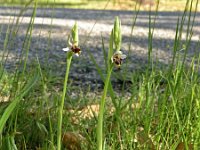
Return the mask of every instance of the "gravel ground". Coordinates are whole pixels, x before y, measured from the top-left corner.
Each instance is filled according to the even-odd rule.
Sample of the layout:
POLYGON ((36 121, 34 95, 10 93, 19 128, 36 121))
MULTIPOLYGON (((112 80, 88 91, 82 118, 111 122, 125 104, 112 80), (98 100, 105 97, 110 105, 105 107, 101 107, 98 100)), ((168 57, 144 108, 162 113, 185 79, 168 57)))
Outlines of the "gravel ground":
MULTIPOLYGON (((63 75, 65 71, 65 61, 66 55, 61 49, 66 46, 67 37, 75 21, 79 23, 80 45, 82 49, 82 53, 80 58, 74 57, 70 76, 74 85, 86 84, 87 85, 94 85, 91 87, 102 87, 102 83, 93 63, 90 60, 86 51, 90 51, 94 56, 98 64, 103 65, 103 56, 101 40, 101 34, 104 39, 106 49, 107 49, 109 36, 111 29, 112 29, 115 16, 119 16, 122 23, 122 33, 123 39, 122 50, 126 54, 128 53, 130 42, 131 44, 128 65, 129 72, 143 69, 147 62, 149 21, 149 12, 143 11, 139 13, 133 32, 133 37, 130 36, 133 17, 136 15, 136 12, 130 11, 91 10, 69 9, 38 9, 34 23, 34 27, 32 35, 29 57, 29 62, 33 62, 38 55, 41 65, 45 67, 47 55, 49 57, 48 64, 51 68, 52 71, 58 75, 63 75)), ((12 26, 13 22, 15 23, 20 10, 18 7, 10 8, 12 7, 0 7, 0 25, 1 29, 0 36, 0 54, 3 55, 3 47, 7 28, 10 24, 10 29, 16 33, 16 37, 12 36, 15 34, 10 34, 10 38, 7 50, 9 51, 8 60, 6 66, 9 69, 16 65, 17 59, 21 51, 28 27, 28 26, 33 9, 27 9, 23 15, 19 20, 20 24, 19 26, 12 26), (17 33, 16 31, 16 27, 19 27, 17 33)), ((158 17, 156 21, 153 40, 153 57, 160 63, 158 63, 161 67, 166 66, 170 62, 172 55, 172 51, 176 29, 177 19, 181 17, 182 12, 159 12, 158 17)), ((198 12, 196 16, 191 44, 189 49, 188 62, 194 54, 200 52, 198 45, 198 42, 200 38, 200 13, 198 12)), ((185 23, 183 35, 183 42, 184 44, 186 33, 186 25, 185 23)))

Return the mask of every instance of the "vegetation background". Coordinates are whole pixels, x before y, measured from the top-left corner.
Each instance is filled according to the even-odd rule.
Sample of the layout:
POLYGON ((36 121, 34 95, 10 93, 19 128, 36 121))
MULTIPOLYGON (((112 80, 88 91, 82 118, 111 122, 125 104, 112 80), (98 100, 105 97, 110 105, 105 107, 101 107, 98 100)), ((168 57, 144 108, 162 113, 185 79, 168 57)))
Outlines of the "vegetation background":
MULTIPOLYGON (((4 25, 3 21, 0 25, 1 52, 0 75, 0 149, 4 150, 29 149, 59 149, 58 134, 61 131, 61 148, 73 150, 86 149, 96 150, 107 149, 141 149, 188 150, 200 148, 200 108, 200 84, 199 67, 200 57, 199 52, 200 44, 200 40, 196 38, 195 45, 192 49, 197 53, 191 56, 189 54, 193 41, 192 36, 200 32, 194 28, 199 18, 199 7, 198 0, 162 0, 158 1, 144 0, 114 0, 110 1, 96 0, 79 0, 75 1, 69 0, 1 0, 1 10, 7 10, 4 8, 9 8, 14 17, 3 18, 4 14, 0 14, 4 21, 10 22, 4 25), (140 70, 130 71, 129 66, 131 51, 131 40, 128 46, 127 58, 122 65, 121 70, 116 69, 109 69, 112 51, 115 51, 112 32, 105 39, 102 35, 98 35, 101 39, 102 46, 100 50, 103 57, 100 57, 88 49, 82 50, 84 55, 79 58, 73 58, 71 68, 69 64, 69 55, 64 55, 66 62, 61 62, 64 67, 59 66, 60 62, 56 62, 52 65, 48 62, 52 60, 49 49, 60 45, 52 40, 52 24, 49 25, 47 44, 40 49, 34 49, 33 39, 42 39, 42 32, 46 27, 42 23, 36 37, 34 33, 35 21, 37 17, 37 11, 44 9, 53 21, 55 10, 60 8, 74 12, 70 8, 83 10, 84 9, 99 9, 103 12, 110 9, 118 11, 123 10, 128 11, 133 11, 133 16, 130 20, 131 27, 131 31, 127 38, 131 38, 137 22, 137 17, 140 12, 147 12, 145 17, 148 19, 148 39, 145 44, 147 44, 147 61, 145 64, 141 63, 142 69, 140 70), (154 31, 158 17, 158 11, 178 13, 178 18, 176 24, 175 34, 172 40, 173 44, 170 49, 173 56, 167 65, 162 66, 162 63, 153 56, 153 52, 154 31), (84 87, 74 84, 75 78, 80 83, 86 81, 78 77, 69 76, 69 81, 64 80, 64 73, 77 72, 81 70, 85 74, 89 71, 87 62, 93 65, 92 70, 98 73, 99 78, 92 89, 90 85, 84 87), (8 68, 9 55, 16 46, 20 46, 19 52, 13 61, 15 61, 14 66, 8 68), (30 17, 25 30, 20 30, 23 26, 20 18, 30 17), (33 54, 42 49, 44 59, 42 60, 36 55, 31 59, 33 54), (62 118, 62 129, 58 127, 58 120, 62 118), (20 42, 18 37, 22 32, 25 33, 20 42), (62 98, 64 102, 63 110, 60 108, 62 98), (102 116, 103 120, 99 119, 99 112, 102 112, 102 116), (62 112, 63 117, 59 117, 57 112, 62 112), (52 45, 52 42, 58 45, 52 45), (100 58, 100 64, 97 58, 100 58)), ((67 46, 65 42, 62 46, 67 46)), ((88 41, 85 37, 84 41, 88 41)), ((92 26, 96 24, 95 21, 92 26)))

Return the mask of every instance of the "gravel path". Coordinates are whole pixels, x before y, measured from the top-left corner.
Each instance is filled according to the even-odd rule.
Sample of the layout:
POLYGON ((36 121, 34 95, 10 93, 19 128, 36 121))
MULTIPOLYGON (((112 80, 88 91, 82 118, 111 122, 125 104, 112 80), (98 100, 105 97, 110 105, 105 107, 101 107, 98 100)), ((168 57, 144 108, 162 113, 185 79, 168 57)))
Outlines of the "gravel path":
MULTIPOLYGON (((98 10, 56 9, 38 9, 33 31, 29 56, 29 61, 31 62, 38 56, 40 60, 41 64, 45 65, 48 52, 49 52, 49 58, 48 63, 55 74, 63 75, 65 68, 65 54, 61 49, 66 46, 67 37, 75 21, 77 21, 79 25, 80 43, 83 52, 80 58, 73 58, 73 66, 70 76, 74 79, 73 84, 79 85, 81 80, 82 82, 87 81, 87 85, 96 84, 102 85, 99 81, 99 77, 93 64, 88 58, 86 50, 89 50, 94 56, 99 65, 103 65, 103 56, 101 40, 101 35, 103 36, 106 49, 108 46, 108 41, 110 32, 113 26, 114 19, 115 15, 120 17, 122 24, 122 32, 123 40, 122 49, 126 55, 131 41, 129 68, 130 72, 143 68, 147 61, 148 45, 148 37, 149 13, 144 11, 139 13, 133 32, 133 37, 130 39, 131 27, 133 18, 136 14, 136 12, 128 11, 112 11, 106 10, 104 11, 98 10), (89 34, 91 30, 91 34, 89 34)), ((166 66, 169 62, 172 56, 172 51, 174 40, 177 21, 178 17, 181 17, 182 12, 159 12, 158 15, 155 26, 153 42, 153 57, 159 62, 160 66, 166 66)), ((15 64, 15 61, 21 50, 33 9, 28 9, 20 19, 20 23, 16 38, 11 38, 14 36, 10 34, 10 41, 7 49, 9 52, 8 62, 6 66, 8 69, 15 64)), ((7 28, 17 17, 20 11, 18 7, 13 8, 9 7, 0 7, 0 25, 1 29, 0 40, 0 54, 2 55, 4 42, 7 28)), ((200 38, 200 14, 198 11, 193 31, 193 35, 188 57, 188 61, 195 53, 199 53, 198 41, 200 38)), ((186 35, 186 25, 184 25, 183 43, 186 35)), ((15 28, 18 26, 10 26, 10 30, 15 28)))

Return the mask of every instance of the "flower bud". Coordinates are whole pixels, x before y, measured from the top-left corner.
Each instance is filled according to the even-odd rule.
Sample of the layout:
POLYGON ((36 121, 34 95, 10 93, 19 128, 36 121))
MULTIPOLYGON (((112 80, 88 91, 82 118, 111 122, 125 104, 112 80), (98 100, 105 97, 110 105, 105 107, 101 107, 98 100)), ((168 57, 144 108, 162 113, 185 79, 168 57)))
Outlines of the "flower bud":
POLYGON ((71 32, 73 43, 74 45, 78 46, 79 39, 78 36, 78 27, 77 22, 76 22, 73 27, 71 32))
POLYGON ((116 51, 119 51, 121 47, 121 38, 122 40, 121 33, 121 23, 118 17, 115 17, 114 28, 114 42, 116 51))

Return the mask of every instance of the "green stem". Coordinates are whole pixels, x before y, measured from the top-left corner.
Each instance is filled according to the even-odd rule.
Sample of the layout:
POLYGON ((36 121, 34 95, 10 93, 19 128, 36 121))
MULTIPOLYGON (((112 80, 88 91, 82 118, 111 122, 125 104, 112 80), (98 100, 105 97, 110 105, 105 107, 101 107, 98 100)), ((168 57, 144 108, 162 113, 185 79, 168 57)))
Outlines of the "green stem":
POLYGON ((66 93, 67 85, 68 78, 70 66, 72 58, 72 53, 68 53, 67 58, 67 65, 65 77, 63 89, 62 98, 60 103, 59 104, 58 113, 58 117, 57 132, 57 150, 61 150, 61 143, 62 127, 62 120, 63 110, 65 97, 66 93))
POLYGON ((110 78, 112 71, 113 66, 112 65, 110 69, 109 69, 105 83, 104 89, 100 104, 100 110, 98 118, 97 133, 97 146, 98 150, 102 150, 103 149, 102 145, 103 147, 103 118, 104 114, 105 100, 106 97, 109 84, 110 78))

